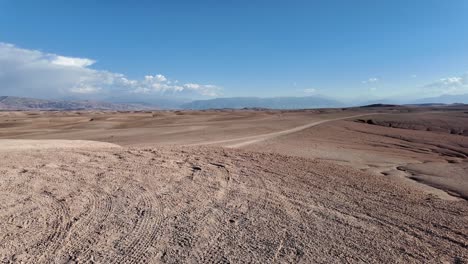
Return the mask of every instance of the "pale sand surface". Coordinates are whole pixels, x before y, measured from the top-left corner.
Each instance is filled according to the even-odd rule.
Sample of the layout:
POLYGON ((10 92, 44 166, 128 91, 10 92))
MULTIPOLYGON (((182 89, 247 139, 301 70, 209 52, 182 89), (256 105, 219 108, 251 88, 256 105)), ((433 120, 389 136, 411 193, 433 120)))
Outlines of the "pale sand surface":
POLYGON ((0 184, 0 257, 5 262, 50 263, 90 262, 103 263, 136 263, 147 262, 184 263, 263 263, 358 262, 395 263, 460 262, 468 259, 468 208, 465 202, 452 202, 436 199, 410 187, 396 184, 389 179, 327 162, 272 154, 264 154, 217 148, 191 147, 142 148, 97 150, 65 149, 59 152, 50 150, 0 153, 2 162, 0 184))
POLYGON ((468 207, 466 197, 468 142, 464 132, 467 109, 373 109, 286 111, 207 111, 118 113, 104 112, 0 112, 0 194, 0 261, 19 263, 245 263, 333 263, 354 262, 391 263, 463 263, 468 261, 468 207))
POLYGON ((335 118, 331 118, 323 120, 317 121, 300 126, 284 130, 263 134, 252 136, 233 138, 225 140, 207 141, 199 143, 191 144, 188 146, 206 145, 223 144, 227 144, 226 147, 233 148, 237 148, 261 142, 270 139, 298 132, 324 123, 347 119, 367 116, 376 114, 368 113, 369 114, 352 115, 348 115, 343 117, 335 118))
POLYGON ((366 171, 391 176, 412 185, 419 185, 419 187, 444 199, 456 200, 458 196, 468 200, 468 140, 466 136, 396 128, 389 128, 373 125, 356 123, 351 120, 345 120, 326 124, 281 137, 274 138, 263 142, 244 146, 243 149, 284 154, 315 159, 332 161, 336 163, 350 166, 366 171), (408 181, 409 178, 425 184, 408 181))
POLYGON ((96 149, 109 148, 119 148, 120 146, 115 144, 103 142, 83 140, 36 140, 14 139, 0 139, 0 152, 6 152, 26 150, 51 149, 77 148, 92 148, 96 149))

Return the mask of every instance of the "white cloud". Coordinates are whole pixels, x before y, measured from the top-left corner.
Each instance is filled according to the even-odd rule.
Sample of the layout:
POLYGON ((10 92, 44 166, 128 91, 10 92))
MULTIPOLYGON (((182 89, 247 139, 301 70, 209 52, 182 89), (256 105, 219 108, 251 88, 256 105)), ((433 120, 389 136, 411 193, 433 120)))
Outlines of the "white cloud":
POLYGON ((10 44, 0 42, 0 95, 12 95, 33 97, 37 96, 46 97, 57 97, 75 95, 99 97, 110 96, 119 96, 138 93, 147 94, 151 93, 158 94, 190 96, 194 95, 217 96, 221 90, 218 86, 189 83, 185 85, 177 85, 178 81, 172 81, 160 74, 146 76, 140 80, 132 80, 122 74, 101 70, 96 70, 89 67, 95 63, 93 59, 69 57, 33 50, 23 49, 10 44))
POLYGON ((192 83, 188 83, 183 86, 190 89, 198 89, 201 87, 199 86, 201 85, 192 83))
POLYGON ((92 60, 84 58, 77 58, 60 56, 56 55, 54 59, 51 60, 52 63, 58 65, 66 66, 79 67, 87 67, 92 65, 96 62, 93 60, 92 60))
POLYGON ((93 94, 99 92, 100 88, 99 87, 85 86, 77 86, 79 87, 74 87, 70 89, 71 92, 79 94, 93 94))
POLYGON ((220 89, 220 88, 214 85, 209 85, 211 84, 206 85, 202 85, 194 83, 188 83, 183 85, 184 88, 187 89, 191 90, 196 91, 201 94, 207 96, 217 96, 220 89))
POLYGON ((424 86, 423 89, 425 93, 436 95, 447 94, 452 94, 452 95, 468 93, 468 73, 458 76, 443 78, 433 83, 424 86))
POLYGON ((440 82, 445 85, 463 85, 464 79, 461 77, 447 77, 449 78, 444 78, 440 79, 440 82))
POLYGON ((367 79, 369 80, 362 81, 363 84, 374 83, 378 82, 379 80, 379 78, 373 77, 371 78, 367 79))
POLYGON ((165 76, 160 74, 158 74, 153 76, 151 75, 147 75, 144 77, 145 81, 150 82, 169 82, 165 76))
POLYGON ((163 82, 167 81, 166 77, 160 74, 159 74, 155 76, 158 81, 163 82))
POLYGON ((304 89, 303 92, 307 94, 312 94, 317 92, 317 90, 312 88, 307 88, 309 89, 304 89))

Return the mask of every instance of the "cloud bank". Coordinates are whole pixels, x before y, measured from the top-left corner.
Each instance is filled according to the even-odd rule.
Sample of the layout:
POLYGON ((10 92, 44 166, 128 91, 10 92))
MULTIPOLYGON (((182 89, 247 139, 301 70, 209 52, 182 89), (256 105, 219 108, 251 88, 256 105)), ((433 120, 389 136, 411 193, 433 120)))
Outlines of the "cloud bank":
POLYGON ((306 94, 310 94, 308 95, 313 94, 317 92, 317 90, 313 88, 307 88, 309 89, 305 89, 302 91, 306 94))
POLYGON ((93 99, 111 96, 120 96, 140 94, 148 94, 170 96, 207 96, 218 96, 221 90, 218 86, 192 83, 181 84, 177 81, 173 81, 160 74, 146 76, 139 80, 132 80, 122 74, 89 68, 97 62, 87 58, 77 58, 58 55, 35 50, 23 49, 11 44, 0 42, 0 95, 8 95, 38 97, 47 97, 51 98, 77 96, 93 99))
POLYGON ((362 81, 363 84, 367 84, 379 82, 379 78, 373 77, 369 78, 368 80, 362 81))
POLYGON ((423 88, 425 93, 441 95, 442 94, 455 95, 468 93, 468 73, 465 73, 464 75, 444 78, 430 84, 424 86, 423 88))

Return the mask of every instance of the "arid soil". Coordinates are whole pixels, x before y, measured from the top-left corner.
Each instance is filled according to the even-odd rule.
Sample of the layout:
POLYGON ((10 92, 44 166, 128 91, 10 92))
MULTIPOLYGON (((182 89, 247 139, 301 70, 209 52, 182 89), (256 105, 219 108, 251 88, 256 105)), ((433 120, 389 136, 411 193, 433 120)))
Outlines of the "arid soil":
POLYGON ((0 139, 0 152, 14 151, 18 151, 22 150, 26 151, 37 150, 50 149, 54 149, 58 151, 69 148, 73 149, 78 148, 84 149, 89 148, 93 149, 120 148, 120 146, 115 144, 103 142, 80 140, 20 140, 0 139))
POLYGON ((0 138, 16 139, 70 139, 91 140, 115 143, 124 146, 137 146, 204 143, 208 141, 221 140, 229 140, 233 138, 261 135, 293 128, 322 120, 351 116, 362 112, 335 110, 320 110, 324 113, 317 110, 297 111, 279 111, 225 110, 223 111, 166 111, 144 112, 78 112, 74 111, 66 112, 0 112, 0 138))
POLYGON ((426 131, 468 136, 468 112, 455 111, 457 112, 440 112, 425 113, 404 114, 400 115, 390 114, 377 116, 359 119, 356 121, 371 124, 390 127, 426 131))
POLYGON ((465 135, 403 126, 393 127, 359 121, 361 119, 395 123, 410 122, 412 115, 416 122, 443 127, 463 123, 467 109, 372 108, 294 111, 228 111, 140 112, 130 113, 108 112, 0 112, 0 194, 0 261, 7 263, 289 263, 463 263, 468 261, 468 233, 467 174, 468 141, 465 135), (438 120, 444 115, 454 120, 442 126, 438 120))
MULTIPOLYGON (((361 123, 351 119, 325 123, 312 129, 307 129, 296 133, 266 141, 260 144, 252 144, 245 149, 284 154, 330 161, 360 169, 381 174, 402 180, 408 184, 417 185, 408 178, 425 184, 418 187, 445 199, 452 199, 457 196, 468 200, 468 137, 438 131, 416 130, 381 126, 373 124, 361 123), (427 188, 431 186, 436 188, 427 188)), ((415 113, 411 113, 417 124, 423 118, 427 127, 441 126, 439 120, 445 113, 437 114, 437 118, 431 121, 430 117, 436 114, 415 113)), ((385 114, 364 116, 358 119, 377 120, 408 120, 410 116, 400 113, 391 115, 385 114)), ((468 118, 468 114, 462 114, 461 120, 468 118)), ((463 127, 464 122, 458 121, 458 125, 463 127)))
POLYGON ((215 263, 322 262, 458 262, 467 258, 468 235, 468 208, 464 202, 450 202, 433 198, 403 185, 395 185, 388 179, 330 163, 273 154, 262 154, 217 148, 166 148, 153 149, 63 150, 59 152, 47 150, 8 152, 2 154, 0 255, 4 261, 39 263, 96 262, 100 263, 179 262, 215 263))

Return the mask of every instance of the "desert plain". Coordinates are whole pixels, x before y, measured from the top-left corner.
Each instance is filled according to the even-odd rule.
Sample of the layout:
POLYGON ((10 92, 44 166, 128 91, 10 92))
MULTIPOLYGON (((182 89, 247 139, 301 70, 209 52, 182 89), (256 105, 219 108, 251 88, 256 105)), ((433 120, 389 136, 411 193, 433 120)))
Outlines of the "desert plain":
POLYGON ((259 109, 190 111, 8 111, 0 112, 0 260, 4 263, 466 263, 468 259, 468 107, 463 105, 445 106, 391 106, 283 111, 259 109))

